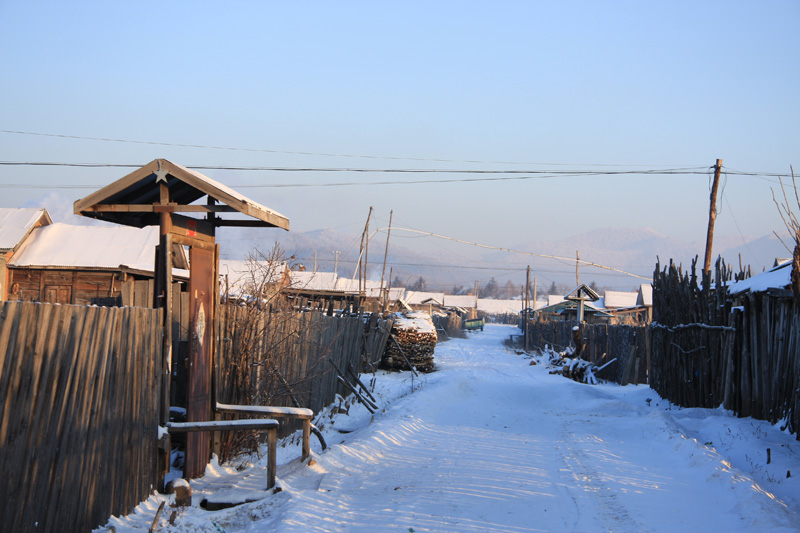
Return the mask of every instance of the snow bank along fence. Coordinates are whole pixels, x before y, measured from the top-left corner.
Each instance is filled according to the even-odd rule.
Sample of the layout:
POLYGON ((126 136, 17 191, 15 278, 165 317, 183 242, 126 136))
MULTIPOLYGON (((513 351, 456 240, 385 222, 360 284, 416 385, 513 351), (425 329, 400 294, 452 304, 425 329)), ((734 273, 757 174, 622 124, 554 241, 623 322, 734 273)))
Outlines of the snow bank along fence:
POLYGON ((4 531, 87 531, 105 522, 111 514, 127 514, 157 487, 158 401, 161 375, 160 360, 162 321, 161 312, 153 309, 93 307, 16 302, 4 302, 0 308, 0 455, 0 488, 0 528, 4 531))
MULTIPOLYGON (((220 333, 216 359, 215 386, 217 402, 227 404, 302 407, 318 412, 335 401, 337 393, 344 397, 352 393, 347 383, 354 384, 357 373, 377 368, 393 322, 381 318, 375 313, 364 316, 327 316, 321 312, 256 312, 250 307, 223 305, 220 309, 220 333)), ((242 448, 253 446, 253 442, 236 441, 249 436, 233 433, 215 438, 214 448, 222 459, 242 448)), ((302 420, 284 420, 279 434, 285 435, 299 429, 302 420)))
POLYGON ((650 337, 648 329, 643 326, 635 326, 579 323, 575 321, 563 321, 540 319, 528 323, 528 336, 529 346, 542 349, 547 345, 556 350, 561 351, 571 346, 576 349, 576 355, 600 367, 612 360, 617 359, 599 373, 598 377, 625 385, 631 383, 647 383, 649 365, 650 337), (573 330, 576 325, 579 329, 579 344, 575 343, 576 336, 573 330))
MULTIPOLYGON (((722 283, 711 284, 706 275, 699 283, 693 263, 691 274, 685 274, 673 263, 661 271, 657 265, 653 286, 654 323, 652 327, 652 361, 651 386, 663 397, 681 406, 714 408, 721 405, 741 416, 750 416, 774 423, 781 421, 795 434, 800 426, 800 311, 789 290, 774 290, 731 297, 722 283)), ((719 262, 716 266, 716 280, 731 280, 731 271, 719 262)))

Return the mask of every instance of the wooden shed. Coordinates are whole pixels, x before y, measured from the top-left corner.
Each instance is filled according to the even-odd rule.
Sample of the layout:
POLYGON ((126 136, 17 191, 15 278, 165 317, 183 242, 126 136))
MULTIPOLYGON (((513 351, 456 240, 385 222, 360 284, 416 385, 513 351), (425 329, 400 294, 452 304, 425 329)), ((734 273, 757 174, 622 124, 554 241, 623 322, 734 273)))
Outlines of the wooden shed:
MULTIPOLYGON (((151 307, 154 276, 154 251, 159 239, 158 228, 135 228, 115 226, 76 226, 58 223, 33 229, 8 263, 8 299, 15 300, 65 304, 151 307)), ((188 262, 182 247, 175 245, 172 251, 175 283, 188 283, 188 262)))

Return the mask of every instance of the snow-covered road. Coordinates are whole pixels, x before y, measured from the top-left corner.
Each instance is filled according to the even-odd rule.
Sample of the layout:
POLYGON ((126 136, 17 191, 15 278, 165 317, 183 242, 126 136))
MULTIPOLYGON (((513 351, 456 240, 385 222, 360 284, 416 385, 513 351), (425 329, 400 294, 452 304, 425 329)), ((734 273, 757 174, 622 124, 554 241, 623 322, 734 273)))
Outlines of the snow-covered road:
MULTIPOLYGON (((260 501, 213 513, 194 507, 180 513, 173 527, 163 521, 159 531, 400 531, 515 532, 536 531, 800 531, 798 483, 784 475, 793 468, 800 477, 800 442, 763 422, 737 419, 721 410, 674 409, 645 386, 584 385, 548 373, 544 365, 530 366, 530 359, 504 349, 501 341, 516 329, 508 326, 488 326, 485 331, 436 346, 437 372, 413 380, 408 373, 379 375, 375 392, 385 409, 372 417, 357 403, 345 414, 326 416, 324 430, 331 446, 323 453, 317 446, 312 467, 298 465, 296 445, 281 451, 286 460, 277 473, 283 491, 260 501), (771 466, 754 454, 771 446, 771 466)), ((252 490, 264 479, 263 466, 240 471, 219 467, 210 469, 205 479, 192 482, 198 504, 203 495, 252 490)), ((162 496, 155 496, 139 507, 136 514, 109 522, 119 532, 148 525, 162 496)))

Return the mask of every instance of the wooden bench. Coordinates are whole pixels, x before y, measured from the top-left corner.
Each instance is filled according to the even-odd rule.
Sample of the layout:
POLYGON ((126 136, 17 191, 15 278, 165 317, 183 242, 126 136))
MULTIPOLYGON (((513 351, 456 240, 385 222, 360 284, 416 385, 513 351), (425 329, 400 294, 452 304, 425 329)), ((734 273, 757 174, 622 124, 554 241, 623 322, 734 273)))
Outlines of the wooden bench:
POLYGON ((212 431, 255 430, 267 432, 268 449, 267 472, 267 491, 275 487, 276 468, 277 430, 279 426, 279 421, 272 419, 245 419, 243 420, 215 421, 187 422, 167 422, 167 428, 170 433, 184 433, 189 432, 212 431))
POLYGON ((216 413, 244 414, 265 416, 271 418, 278 418, 297 419, 302 420, 303 425, 302 448, 302 455, 301 460, 304 461, 310 456, 310 444, 311 422, 314 414, 312 410, 307 408, 263 406, 248 406, 224 404, 217 402, 216 407, 216 413))

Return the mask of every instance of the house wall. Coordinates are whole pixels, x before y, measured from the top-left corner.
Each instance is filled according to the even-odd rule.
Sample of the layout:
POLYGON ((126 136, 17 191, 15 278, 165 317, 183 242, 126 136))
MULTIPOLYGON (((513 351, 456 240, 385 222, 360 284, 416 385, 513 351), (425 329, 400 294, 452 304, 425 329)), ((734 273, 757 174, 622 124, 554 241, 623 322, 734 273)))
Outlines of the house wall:
POLYGON ((115 298, 120 296, 122 284, 119 279, 120 273, 112 272, 17 268, 9 268, 9 300, 34 301, 49 303, 84 305, 91 305, 96 298, 115 298))
POLYGON ((9 258, 5 252, 0 252, 0 302, 7 300, 8 280, 8 275, 7 262, 8 258, 9 258))

